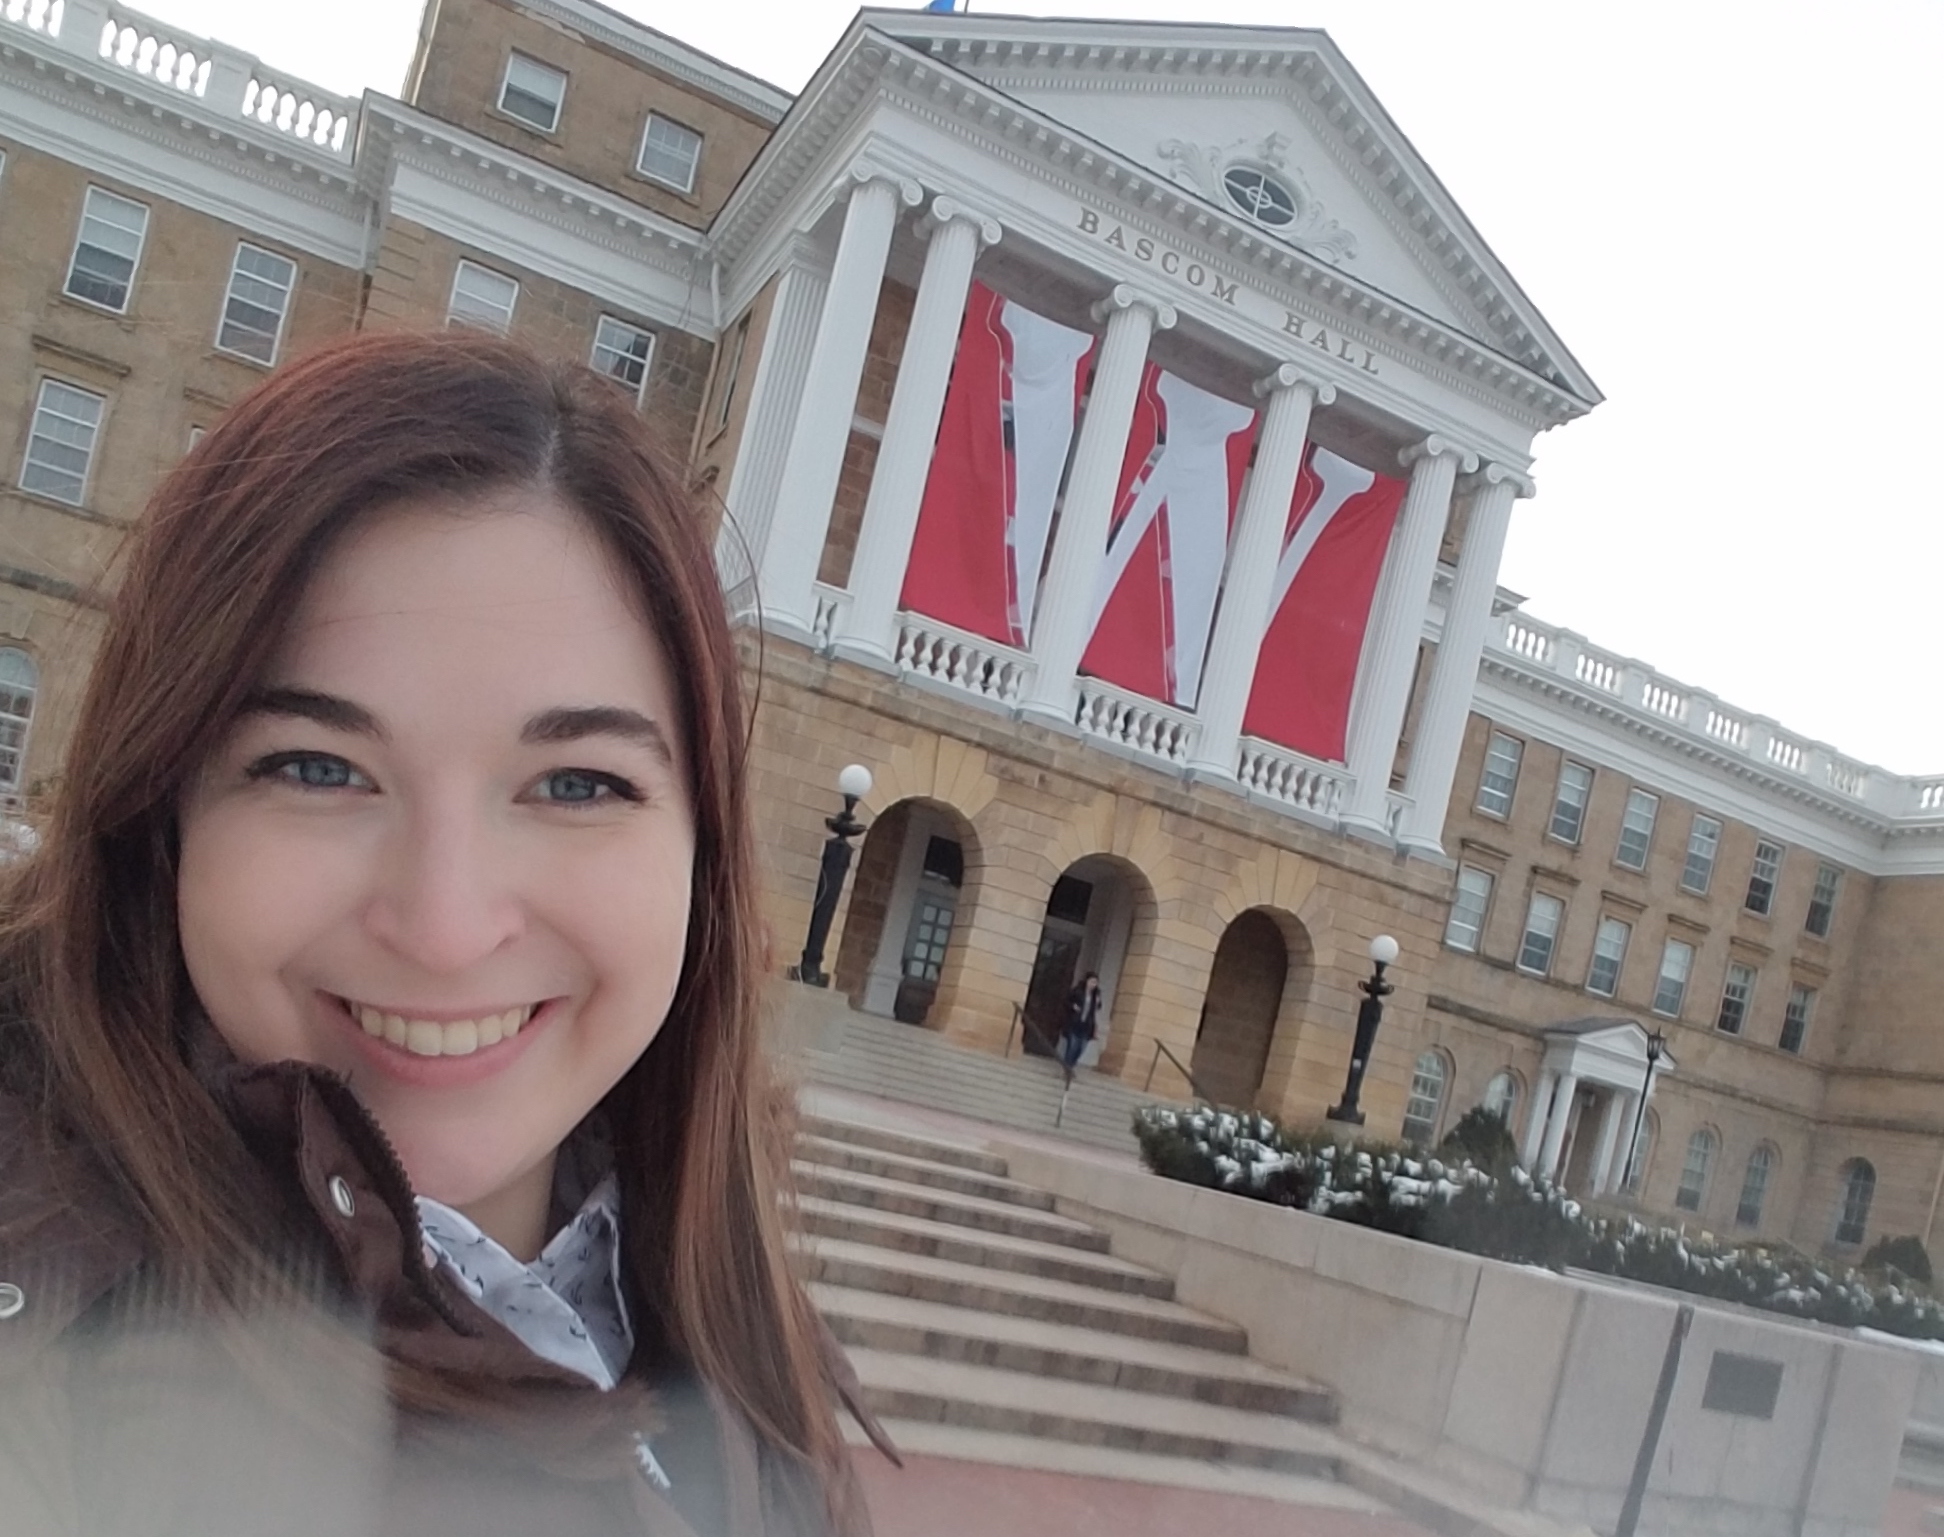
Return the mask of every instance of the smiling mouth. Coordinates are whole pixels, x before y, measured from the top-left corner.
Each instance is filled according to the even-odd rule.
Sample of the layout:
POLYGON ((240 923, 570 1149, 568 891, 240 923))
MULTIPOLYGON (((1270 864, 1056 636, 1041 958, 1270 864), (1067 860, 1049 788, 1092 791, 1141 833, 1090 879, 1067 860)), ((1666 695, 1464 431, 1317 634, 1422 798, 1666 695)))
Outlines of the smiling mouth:
POLYGON ((367 1035, 420 1057, 463 1057, 514 1038, 542 1006, 536 1003, 473 1019, 442 1021, 412 1018, 344 1000, 345 1007, 367 1035))

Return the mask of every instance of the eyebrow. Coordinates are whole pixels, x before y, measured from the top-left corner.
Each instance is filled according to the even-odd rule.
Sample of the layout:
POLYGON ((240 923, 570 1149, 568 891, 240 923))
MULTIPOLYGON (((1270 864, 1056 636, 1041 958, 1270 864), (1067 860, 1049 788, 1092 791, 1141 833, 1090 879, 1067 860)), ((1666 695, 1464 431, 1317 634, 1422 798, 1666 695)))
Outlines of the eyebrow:
POLYGON ((382 742, 388 740, 388 734, 375 716, 363 707, 339 696, 302 688, 276 687, 256 690, 246 696, 239 710, 239 716, 274 716, 307 720, 326 728, 363 736, 382 742))
POLYGON ((675 768, 675 755, 667 734, 657 722, 635 710, 617 706, 555 707, 529 718, 521 732, 521 742, 534 745, 564 743, 596 736, 610 736, 649 749, 667 768, 675 768))

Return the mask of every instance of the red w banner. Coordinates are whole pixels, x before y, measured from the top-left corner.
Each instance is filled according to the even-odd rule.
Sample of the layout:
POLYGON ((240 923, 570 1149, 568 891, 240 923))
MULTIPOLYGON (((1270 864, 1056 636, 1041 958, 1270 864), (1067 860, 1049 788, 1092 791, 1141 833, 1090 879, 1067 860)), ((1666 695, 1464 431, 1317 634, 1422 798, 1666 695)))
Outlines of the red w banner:
POLYGON ((1095 586, 1093 630, 1080 666, 1083 672, 1152 698, 1193 708, 1224 568, 1231 523, 1247 465, 1255 420, 1253 410, 1194 386, 1150 363, 1146 366, 1127 448, 1105 558, 1095 586))
POLYGON ((1299 475, 1284 552, 1279 563, 1270 620, 1258 654, 1254 684, 1245 716, 1244 732, 1327 761, 1343 761, 1353 687, 1374 593, 1406 487, 1404 481, 1374 473, 1312 444, 1299 475))
POLYGON ((973 282, 900 600, 902 607, 1002 643, 1025 647, 1056 500, 1075 429, 1079 399, 1096 338, 1051 321, 973 282))

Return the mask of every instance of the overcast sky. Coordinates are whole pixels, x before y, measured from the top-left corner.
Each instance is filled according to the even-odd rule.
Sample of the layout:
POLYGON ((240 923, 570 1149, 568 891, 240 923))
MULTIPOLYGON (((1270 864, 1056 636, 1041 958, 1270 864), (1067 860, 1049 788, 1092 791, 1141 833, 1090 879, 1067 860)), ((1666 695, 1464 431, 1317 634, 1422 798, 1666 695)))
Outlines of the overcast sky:
MULTIPOLYGON (((1853 0, 1841 7, 1686 0, 1595 6, 1532 0, 1061 0, 1045 7, 974 3, 974 9, 1325 27, 1607 395, 1604 406, 1538 441, 1539 498, 1520 505, 1502 575, 1534 614, 1857 757, 1906 773, 1944 772, 1944 714, 1936 686, 1944 572, 1943 306, 1940 302, 1938 180, 1944 145, 1944 5, 1853 0)), ((324 6, 245 0, 145 0, 157 17, 234 44, 336 91, 399 90, 417 27, 415 0, 335 0, 324 6)), ((802 86, 855 10, 842 0, 619 1, 616 8, 790 90, 802 86)))

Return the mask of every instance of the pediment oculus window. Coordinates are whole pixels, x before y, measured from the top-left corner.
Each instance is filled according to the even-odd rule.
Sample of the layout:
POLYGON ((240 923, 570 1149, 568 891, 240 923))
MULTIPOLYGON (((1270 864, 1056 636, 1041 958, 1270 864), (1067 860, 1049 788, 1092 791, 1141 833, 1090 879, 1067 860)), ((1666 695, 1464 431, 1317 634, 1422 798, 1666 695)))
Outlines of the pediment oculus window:
POLYGON ((1229 200, 1239 211, 1266 227, 1278 229, 1291 225, 1297 216, 1298 200, 1293 190, 1277 176, 1262 167, 1243 163, 1227 167, 1222 179, 1223 189, 1229 200))

